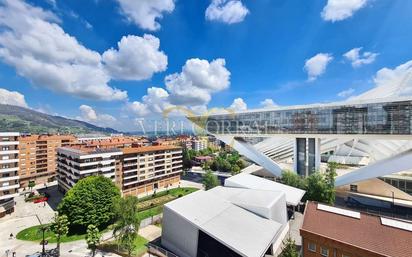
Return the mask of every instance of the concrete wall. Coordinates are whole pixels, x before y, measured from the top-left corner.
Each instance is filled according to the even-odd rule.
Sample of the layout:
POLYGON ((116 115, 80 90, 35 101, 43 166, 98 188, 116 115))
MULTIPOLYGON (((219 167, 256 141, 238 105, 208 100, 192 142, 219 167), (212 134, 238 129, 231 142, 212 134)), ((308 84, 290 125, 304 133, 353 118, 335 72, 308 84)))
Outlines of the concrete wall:
MULTIPOLYGON (((352 184, 357 186, 358 193, 373 195, 387 197, 392 199, 392 193, 394 194, 393 196, 397 199, 407 200, 412 201, 412 196, 387 183, 377 178, 370 179, 352 184)), ((346 186, 336 187, 337 191, 342 193, 345 192, 350 193, 350 185, 344 185, 346 186)))
POLYGON ((196 257, 197 253, 198 239, 198 229, 193 225, 185 219, 170 209, 166 206, 164 206, 163 212, 162 235, 161 240, 161 244, 166 248, 181 257, 196 257))
POLYGON ((287 213, 286 204, 286 197, 283 193, 276 203, 272 206, 271 211, 270 219, 280 223, 280 224, 284 225, 288 223, 287 213))

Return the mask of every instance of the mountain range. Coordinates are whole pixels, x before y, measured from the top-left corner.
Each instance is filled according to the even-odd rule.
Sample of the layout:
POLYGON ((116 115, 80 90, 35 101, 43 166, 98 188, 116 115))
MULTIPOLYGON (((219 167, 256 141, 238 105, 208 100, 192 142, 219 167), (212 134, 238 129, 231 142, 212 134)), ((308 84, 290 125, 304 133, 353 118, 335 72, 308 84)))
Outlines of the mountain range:
POLYGON ((69 133, 73 134, 96 133, 102 133, 106 134, 115 133, 120 133, 116 130, 111 128, 104 128, 83 121, 51 115, 40 112, 30 109, 22 107, 10 105, 0 104, 0 131, 5 132, 15 132, 36 134, 53 133, 57 133, 64 134, 69 133))

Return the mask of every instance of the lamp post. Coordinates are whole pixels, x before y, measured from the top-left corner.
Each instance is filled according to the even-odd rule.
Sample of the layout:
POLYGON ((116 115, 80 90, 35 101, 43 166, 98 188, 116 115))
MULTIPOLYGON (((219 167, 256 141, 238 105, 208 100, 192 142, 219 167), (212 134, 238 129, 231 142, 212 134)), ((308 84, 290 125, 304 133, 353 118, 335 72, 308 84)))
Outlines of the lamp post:
POLYGON ((36 213, 36 218, 37 218, 41 226, 40 229, 42 232, 42 256, 46 256, 45 251, 45 232, 47 229, 47 227, 42 224, 40 219, 36 213))

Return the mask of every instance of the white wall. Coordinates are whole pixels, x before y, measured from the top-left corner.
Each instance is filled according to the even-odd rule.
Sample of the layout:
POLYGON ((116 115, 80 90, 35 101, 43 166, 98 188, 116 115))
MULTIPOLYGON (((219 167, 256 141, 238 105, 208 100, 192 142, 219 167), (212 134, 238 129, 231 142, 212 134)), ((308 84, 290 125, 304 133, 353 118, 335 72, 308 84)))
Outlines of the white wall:
POLYGON ((164 206, 163 213, 162 231, 161 244, 166 248, 181 257, 197 257, 198 233, 198 229, 193 225, 185 219, 170 209, 166 206, 164 206))

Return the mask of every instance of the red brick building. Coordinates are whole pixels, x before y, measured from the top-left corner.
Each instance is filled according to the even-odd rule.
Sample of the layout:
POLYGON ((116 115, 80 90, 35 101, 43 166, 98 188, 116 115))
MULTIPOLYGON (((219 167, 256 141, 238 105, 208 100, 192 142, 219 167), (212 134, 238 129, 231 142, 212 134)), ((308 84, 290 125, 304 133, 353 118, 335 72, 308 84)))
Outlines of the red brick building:
POLYGON ((304 221, 300 233, 302 237, 303 257, 412 257, 412 223, 405 221, 382 217, 348 210, 329 206, 312 202, 308 202, 304 215, 304 221))

